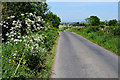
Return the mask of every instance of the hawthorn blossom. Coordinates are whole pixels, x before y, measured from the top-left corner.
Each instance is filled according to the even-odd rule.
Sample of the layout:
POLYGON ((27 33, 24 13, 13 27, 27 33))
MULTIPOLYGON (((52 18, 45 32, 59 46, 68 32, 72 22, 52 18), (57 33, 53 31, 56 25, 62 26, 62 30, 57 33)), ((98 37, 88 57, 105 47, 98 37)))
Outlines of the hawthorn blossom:
POLYGON ((16 16, 11 16, 9 17, 14 18, 16 16))
POLYGON ((21 14, 21 16, 24 16, 24 14, 21 14))

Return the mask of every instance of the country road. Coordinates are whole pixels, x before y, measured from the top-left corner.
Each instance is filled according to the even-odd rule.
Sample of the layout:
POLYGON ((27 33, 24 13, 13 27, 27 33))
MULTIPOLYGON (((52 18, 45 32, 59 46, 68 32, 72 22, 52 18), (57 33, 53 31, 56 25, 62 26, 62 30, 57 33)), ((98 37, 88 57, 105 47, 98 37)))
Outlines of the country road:
POLYGON ((111 52, 95 44, 80 36, 75 34, 76 33, 67 32, 65 31, 60 33, 60 37, 58 43, 57 52, 55 57, 55 61, 52 70, 51 78, 118 78, 118 56, 117 56, 111 52))

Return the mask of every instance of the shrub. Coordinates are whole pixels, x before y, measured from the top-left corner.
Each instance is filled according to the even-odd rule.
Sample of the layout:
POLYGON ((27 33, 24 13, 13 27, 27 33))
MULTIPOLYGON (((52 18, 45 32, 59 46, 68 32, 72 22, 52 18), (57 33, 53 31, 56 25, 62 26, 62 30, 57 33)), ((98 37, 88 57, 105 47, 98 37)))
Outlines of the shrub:
POLYGON ((118 24, 117 20, 116 19, 112 19, 114 20, 111 20, 108 22, 109 26, 117 26, 118 24))
POLYGON ((88 26, 90 27, 86 27, 85 30, 87 33, 94 32, 95 32, 99 31, 99 26, 88 26))
MULTIPOLYGON (((14 78, 33 78, 43 73, 46 68, 45 61, 46 63, 46 55, 48 54, 47 52, 52 49, 53 46, 57 37, 58 37, 58 30, 56 29, 52 29, 48 28, 45 26, 41 26, 41 24, 46 24, 46 25, 48 24, 44 22, 40 16, 38 16, 38 17, 31 13, 26 13, 29 15, 24 16, 24 19, 20 20, 22 21, 18 20, 14 21, 14 20, 13 16, 12 19, 10 18, 11 21, 7 22, 2 22, 1 24, 5 29, 9 29, 4 33, 6 33, 5 36, 7 37, 5 42, 4 42, 2 46, 3 46, 2 55, 3 59, 2 68, 2 78, 9 78, 7 79, 14 78), (3 25, 7 24, 9 25, 5 26, 3 25), (13 26, 15 27, 11 27, 11 25, 13 26), (9 22, 13 21, 12 22, 12 23, 9 22), (21 33, 24 32, 24 34, 21 33), (25 27, 23 26, 26 25, 25 27)), ((24 15, 23 13, 22 15, 24 15)))

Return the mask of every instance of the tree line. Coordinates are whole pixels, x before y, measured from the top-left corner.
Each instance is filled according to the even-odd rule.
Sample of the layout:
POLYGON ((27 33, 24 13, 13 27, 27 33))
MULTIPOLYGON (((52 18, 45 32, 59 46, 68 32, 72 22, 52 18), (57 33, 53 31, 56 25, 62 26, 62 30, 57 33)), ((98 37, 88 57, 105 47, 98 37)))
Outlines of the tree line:
POLYGON ((96 16, 91 16, 85 19, 86 23, 84 22, 77 22, 72 25, 75 26, 97 26, 101 25, 106 26, 115 26, 119 25, 119 22, 115 19, 107 21, 106 20, 104 21, 100 21, 100 18, 96 16))

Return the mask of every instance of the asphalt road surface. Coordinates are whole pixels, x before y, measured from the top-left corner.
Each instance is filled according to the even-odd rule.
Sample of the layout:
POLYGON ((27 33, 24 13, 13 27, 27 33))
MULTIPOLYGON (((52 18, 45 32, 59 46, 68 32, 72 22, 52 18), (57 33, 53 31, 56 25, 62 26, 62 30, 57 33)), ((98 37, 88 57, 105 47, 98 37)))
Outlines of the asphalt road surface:
POLYGON ((57 52, 55 57, 55 61, 52 70, 51 78, 118 78, 118 56, 117 56, 111 52, 95 44, 80 36, 75 34, 76 33, 66 32, 62 32, 61 31, 60 36, 58 43, 57 52))

